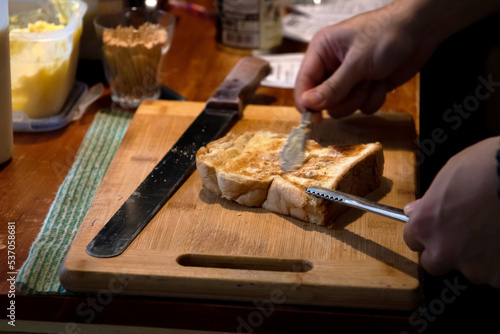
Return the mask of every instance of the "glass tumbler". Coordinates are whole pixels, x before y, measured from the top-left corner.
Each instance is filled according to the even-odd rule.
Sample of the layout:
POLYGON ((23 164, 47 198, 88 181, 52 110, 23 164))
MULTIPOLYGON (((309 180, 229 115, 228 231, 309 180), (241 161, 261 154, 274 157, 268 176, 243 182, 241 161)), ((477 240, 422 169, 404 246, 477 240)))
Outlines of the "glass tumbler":
POLYGON ((143 100, 153 100, 160 97, 160 84, 158 80, 160 66, 162 58, 167 52, 171 44, 175 26, 175 15, 166 11, 132 7, 127 9, 122 12, 113 14, 103 14, 95 16, 94 23, 97 37, 100 42, 106 78, 110 87, 112 100, 124 108, 136 108, 143 100))

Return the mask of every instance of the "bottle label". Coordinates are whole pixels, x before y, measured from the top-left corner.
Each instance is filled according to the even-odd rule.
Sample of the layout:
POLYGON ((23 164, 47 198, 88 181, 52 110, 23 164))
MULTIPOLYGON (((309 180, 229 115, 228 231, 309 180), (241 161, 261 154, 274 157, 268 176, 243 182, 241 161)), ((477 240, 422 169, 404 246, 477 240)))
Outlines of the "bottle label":
POLYGON ((218 18, 218 38, 219 42, 226 46, 251 49, 267 49, 280 45, 282 40, 281 25, 281 11, 280 0, 220 0, 217 2, 218 18))

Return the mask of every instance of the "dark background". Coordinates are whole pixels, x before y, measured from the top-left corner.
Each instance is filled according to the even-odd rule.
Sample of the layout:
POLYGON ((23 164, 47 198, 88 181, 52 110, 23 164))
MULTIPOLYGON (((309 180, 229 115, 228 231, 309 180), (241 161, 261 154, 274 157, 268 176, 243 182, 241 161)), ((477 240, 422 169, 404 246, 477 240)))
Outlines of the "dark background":
MULTIPOLYGON (((454 123, 446 122, 442 115, 455 104, 462 104, 467 97, 475 95, 476 87, 480 84, 479 75, 487 80, 490 74, 493 81, 500 84, 500 14, 496 14, 471 26, 454 35, 442 44, 421 72, 420 143, 433 137, 431 132, 440 127, 448 137, 443 143, 436 143, 433 153, 419 157, 420 177, 420 195, 424 194, 436 174, 449 158, 466 147, 488 137, 500 135, 500 87, 496 87, 488 99, 481 101, 477 109, 455 129, 450 126, 454 123)), ((470 284, 460 273, 452 272, 442 277, 433 277, 423 272, 424 299, 422 307, 436 306, 440 304, 432 301, 441 298, 441 294, 447 286, 444 281, 452 282, 456 279, 462 285, 467 285, 453 303, 445 304, 445 308, 438 317, 426 319, 428 327, 421 333, 452 333, 456 332, 477 333, 496 333, 500 327, 500 291, 484 286, 470 284)), ((481 89, 482 94, 487 90, 481 89)))

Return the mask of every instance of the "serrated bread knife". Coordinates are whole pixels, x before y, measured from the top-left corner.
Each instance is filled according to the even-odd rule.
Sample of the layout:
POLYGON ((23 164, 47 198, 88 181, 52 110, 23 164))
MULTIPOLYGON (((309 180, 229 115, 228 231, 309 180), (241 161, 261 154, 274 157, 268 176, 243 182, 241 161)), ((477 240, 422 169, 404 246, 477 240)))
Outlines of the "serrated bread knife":
POLYGON ((306 193, 321 198, 333 201, 340 204, 360 209, 390 218, 403 222, 408 222, 409 217, 405 215, 403 210, 401 209, 381 204, 368 200, 364 198, 345 193, 338 191, 316 186, 311 186, 306 189, 306 193))
POLYGON ((252 57, 246 57, 241 59, 225 79, 213 95, 207 102, 205 108, 145 179, 86 247, 87 254, 100 258, 114 257, 122 253, 195 169, 195 157, 198 149, 221 136, 242 116, 245 103, 248 97, 252 95, 262 79, 270 73, 270 67, 267 61, 252 57))

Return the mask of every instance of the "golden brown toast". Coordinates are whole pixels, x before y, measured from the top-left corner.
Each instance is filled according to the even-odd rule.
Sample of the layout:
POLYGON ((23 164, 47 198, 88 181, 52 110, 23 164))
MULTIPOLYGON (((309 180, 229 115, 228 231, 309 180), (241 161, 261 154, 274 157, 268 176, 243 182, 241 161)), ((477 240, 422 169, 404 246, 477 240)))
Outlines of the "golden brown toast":
POLYGON ((337 190, 360 196, 364 196, 378 187, 382 176, 384 160, 381 143, 374 143, 348 146, 344 145, 322 147, 311 139, 307 143, 305 164, 300 168, 290 173, 283 173, 280 164, 280 152, 286 141, 288 135, 265 131, 258 132, 247 132, 241 135, 229 134, 208 144, 197 152, 196 159, 197 169, 205 188, 224 198, 252 207, 260 207, 273 212, 294 217, 317 225, 331 225, 347 208, 329 201, 319 199, 305 193, 307 187, 315 185, 337 190))

